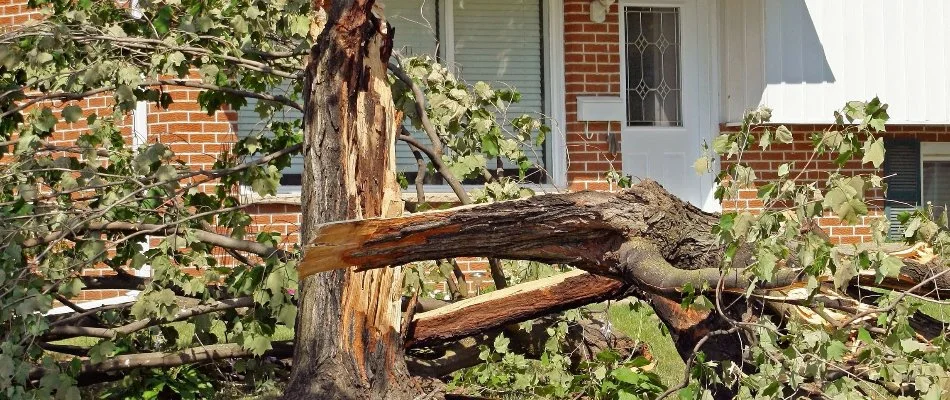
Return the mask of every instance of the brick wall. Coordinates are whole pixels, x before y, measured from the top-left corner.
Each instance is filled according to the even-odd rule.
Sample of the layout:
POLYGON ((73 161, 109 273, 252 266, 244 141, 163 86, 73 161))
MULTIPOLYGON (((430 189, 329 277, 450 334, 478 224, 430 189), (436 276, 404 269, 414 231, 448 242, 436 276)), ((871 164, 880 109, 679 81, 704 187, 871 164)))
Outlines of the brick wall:
MULTIPOLYGON (((827 130, 829 125, 786 125, 793 133, 793 142, 789 144, 774 144, 766 150, 760 150, 756 144, 743 156, 743 162, 755 169, 757 177, 762 181, 777 178, 777 171, 779 166, 786 163, 795 162, 791 175, 795 176, 806 164, 811 157, 813 146, 810 139, 812 133, 827 130)), ((853 244, 871 242, 871 222, 884 216, 883 190, 878 189, 869 191, 866 195, 869 202, 869 214, 858 225, 847 225, 835 217, 829 214, 819 219, 819 224, 830 235, 833 242, 839 244, 853 244)), ((881 136, 888 139, 895 138, 915 139, 924 142, 950 142, 950 125, 888 125, 885 132, 881 136)), ((804 173, 797 183, 822 182, 834 168, 835 153, 814 157, 804 173)), ((764 204, 756 198, 755 188, 740 191, 738 199, 723 202, 723 211, 736 210, 761 210, 764 204)), ((844 175, 870 174, 875 172, 870 164, 861 165, 860 160, 852 160, 841 170, 844 175)), ((737 131, 738 127, 722 126, 722 131, 737 131)), ((724 167, 728 166, 731 162, 724 162, 724 167)))
MULTIPOLYGON (((592 122, 585 128, 585 123, 577 121, 577 96, 616 95, 621 94, 619 16, 617 3, 611 5, 605 23, 591 22, 589 12, 590 0, 564 0, 564 42, 566 106, 566 136, 568 160, 567 174, 570 190, 607 190, 612 188, 605 179, 605 174, 612 168, 621 172, 623 162, 617 146, 618 154, 609 154, 607 140, 608 122, 592 122)), ((610 122, 609 131, 619 134, 621 126, 620 122, 610 122)))
POLYGON ((39 13, 28 7, 26 0, 0 0, 0 31, 5 31, 14 27, 22 25, 30 21, 34 21, 40 19, 39 13))

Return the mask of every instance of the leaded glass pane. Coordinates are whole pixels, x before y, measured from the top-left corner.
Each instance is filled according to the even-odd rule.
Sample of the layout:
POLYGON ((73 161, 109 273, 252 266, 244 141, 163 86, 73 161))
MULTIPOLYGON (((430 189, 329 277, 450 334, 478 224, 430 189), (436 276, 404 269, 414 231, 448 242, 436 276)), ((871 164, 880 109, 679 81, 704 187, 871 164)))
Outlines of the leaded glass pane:
POLYGON ((680 64, 680 22, 679 9, 670 7, 627 7, 625 11, 626 33, 625 40, 627 64, 627 126, 682 126, 680 64))

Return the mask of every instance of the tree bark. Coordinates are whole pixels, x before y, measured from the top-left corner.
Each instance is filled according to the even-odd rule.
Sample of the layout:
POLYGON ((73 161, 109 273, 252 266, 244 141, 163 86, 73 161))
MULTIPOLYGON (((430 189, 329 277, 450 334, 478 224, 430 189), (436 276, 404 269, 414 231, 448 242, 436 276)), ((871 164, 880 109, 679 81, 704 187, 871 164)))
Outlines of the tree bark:
MULTIPOLYGON (((620 281, 642 298, 650 302, 665 325, 669 327, 681 356, 691 357, 697 344, 711 361, 729 359, 741 363, 743 338, 734 333, 707 338, 731 326, 728 319, 741 320, 761 314, 761 302, 732 301, 746 292, 753 279, 742 270, 754 261, 745 248, 737 251, 730 269, 720 270, 724 250, 713 231, 719 219, 675 198, 655 182, 645 181, 619 193, 585 192, 536 196, 530 199, 410 215, 399 218, 340 222, 321 227, 299 268, 302 277, 325 270, 357 265, 364 270, 444 257, 493 257, 570 264, 591 273, 620 281), (694 288, 721 288, 723 313, 681 308, 682 288, 689 283, 694 288)), ((923 265, 906 259, 899 277, 886 280, 877 287, 906 290, 926 280, 927 292, 920 295, 946 295, 946 269, 936 260, 923 265)), ((806 277, 797 266, 796 256, 792 255, 770 283, 757 283, 755 294, 766 295, 778 289, 789 290, 805 286, 806 277)), ((467 308, 441 317, 443 321, 464 321, 470 312, 467 308)), ((483 325, 506 319, 505 314, 482 320, 483 325)), ((865 277, 858 276, 851 283, 870 284, 865 277)), ((465 331, 478 331, 471 320, 465 331)))
MULTIPOLYGON (((308 251, 298 269, 302 276, 357 265, 366 270, 443 257, 493 257, 569 264, 594 274, 618 279, 646 292, 678 296, 682 287, 689 283, 695 288, 721 286, 725 292, 744 293, 753 279, 741 271, 753 262, 747 248, 742 248, 733 257, 733 264, 724 271, 720 270, 724 249, 713 232, 719 221, 718 215, 705 213, 673 196, 654 181, 645 181, 619 193, 585 192, 536 196, 528 199, 416 214, 399 218, 346 221, 322 226, 319 233, 309 245, 308 251)), ((899 275, 879 283, 873 282, 873 275, 858 275, 851 282, 890 289, 908 290, 921 283, 927 283, 913 291, 923 296, 939 298, 950 290, 950 276, 938 258, 924 264, 906 258, 899 275)), ((803 286, 807 277, 797 270, 797 259, 793 254, 770 282, 756 284, 759 290, 789 289, 803 286)))
MULTIPOLYGON (((373 0, 336 0, 325 4, 327 23, 312 49, 305 79, 304 146, 305 161, 302 188, 302 241, 311 241, 319 224, 346 219, 382 217, 400 215, 402 207, 394 171, 394 142, 398 123, 386 72, 392 44, 389 27, 373 0)), ((302 277, 293 369, 285 399, 398 399, 414 397, 404 360, 399 329, 400 318, 401 270, 395 268, 361 272, 338 270, 302 277)))

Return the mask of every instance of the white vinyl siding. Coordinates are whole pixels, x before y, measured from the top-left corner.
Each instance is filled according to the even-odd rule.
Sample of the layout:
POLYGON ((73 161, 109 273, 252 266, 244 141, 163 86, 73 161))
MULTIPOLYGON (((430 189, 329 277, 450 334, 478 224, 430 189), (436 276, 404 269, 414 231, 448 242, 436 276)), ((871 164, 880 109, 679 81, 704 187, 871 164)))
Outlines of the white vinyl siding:
POLYGON ((815 0, 723 0, 723 119, 729 122, 738 122, 744 109, 760 104, 774 108, 773 121, 785 123, 819 123, 832 121, 832 112, 850 100, 866 100, 876 96, 888 104, 892 123, 950 123, 950 76, 947 72, 950 68, 950 3, 943 0, 845 0, 837 1, 815 0))

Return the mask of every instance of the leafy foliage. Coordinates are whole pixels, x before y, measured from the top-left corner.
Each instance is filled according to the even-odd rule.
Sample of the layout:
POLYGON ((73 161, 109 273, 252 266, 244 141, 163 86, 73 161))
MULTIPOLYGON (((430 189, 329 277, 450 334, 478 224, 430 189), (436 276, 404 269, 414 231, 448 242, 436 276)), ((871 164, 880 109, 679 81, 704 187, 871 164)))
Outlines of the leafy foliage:
MULTIPOLYGON (((483 180, 484 188, 473 190, 471 196, 477 201, 482 202, 512 199, 533 195, 533 191, 525 187, 530 174, 545 174, 540 155, 533 152, 533 146, 541 146, 551 130, 540 116, 525 114, 517 116, 509 115, 509 106, 520 101, 521 95, 513 88, 498 89, 485 82, 466 83, 445 67, 426 56, 402 59, 401 66, 411 78, 425 92, 427 117, 435 129, 438 140, 448 149, 441 157, 452 175, 462 180, 483 180), (497 165, 510 163, 517 167, 518 176, 512 177, 495 174, 489 166, 489 160, 495 160, 497 165)), ((410 123, 417 131, 423 128, 421 117, 418 113, 414 94, 404 82, 393 78, 393 90, 397 108, 401 109, 410 123)), ((429 161, 429 169, 435 169, 429 161)))
MULTIPOLYGON (((8 152, 0 176, 0 233, 4 238, 0 255, 0 391, 6 397, 75 398, 77 378, 111 358, 135 354, 169 352, 233 342, 256 357, 270 352, 278 331, 293 327, 296 314, 296 246, 288 246, 278 233, 252 231, 252 220, 240 198, 248 190, 262 196, 276 193, 283 171, 300 152, 302 122, 280 118, 287 110, 299 109, 301 69, 317 32, 309 1, 144 1, 131 8, 120 2, 34 0, 29 5, 42 13, 42 19, 0 35, 0 152, 8 152), (188 165, 159 139, 134 149, 129 143, 129 115, 141 101, 161 111, 175 107, 175 89, 199 89, 197 104, 209 114, 243 108, 255 97, 262 124, 219 155, 210 170, 188 165), (125 289, 138 290, 134 303, 94 312, 89 319, 73 320, 44 316, 49 309, 81 295, 93 281, 81 273, 86 268, 110 269, 125 289), (89 356, 82 360, 43 349, 73 323, 96 329, 67 335, 99 335, 96 345, 75 350, 89 356), (136 280, 131 274, 145 267, 153 271, 149 280, 136 280), (103 98, 105 106, 89 108, 83 98, 103 98), (80 131, 74 139, 60 131, 66 127, 80 131)), ((537 116, 508 116, 507 108, 521 97, 514 89, 498 90, 483 82, 468 85, 428 58, 403 60, 406 68, 426 93, 427 111, 447 149, 442 160, 456 176, 484 179, 486 188, 475 198, 482 202, 530 195, 518 185, 538 169, 525 149, 525 142, 540 144, 549 130, 537 116), (495 159, 513 163, 521 173, 513 177, 493 175, 486 162, 495 159)), ((203 393, 207 371, 185 367, 171 370, 140 370, 109 393, 118 397, 131 393, 203 393)), ((410 123, 419 123, 408 87, 394 79, 394 89, 410 123)))
POLYGON ((571 352, 575 350, 564 345, 570 324, 576 323, 582 314, 580 310, 572 310, 564 314, 559 321, 547 329, 548 338, 538 359, 529 358, 510 348, 511 340, 503 335, 497 336, 491 346, 480 345, 479 359, 484 362, 477 366, 463 370, 455 374, 452 385, 472 394, 510 399, 532 399, 537 398, 564 399, 583 398, 598 399, 631 399, 651 398, 665 389, 657 375, 649 371, 652 366, 650 361, 634 353, 625 359, 614 349, 603 350, 592 360, 582 362, 576 366, 572 365, 571 352))
MULTIPOLYGON (((878 282, 898 274, 904 262, 884 252, 886 221, 880 218, 869 218, 868 191, 883 189, 882 178, 874 174, 846 174, 845 167, 854 158, 876 170, 884 161, 883 139, 877 135, 885 129, 887 105, 876 99, 866 102, 850 102, 835 114, 836 125, 810 136, 813 149, 808 160, 780 165, 776 179, 762 181, 753 168, 743 161, 743 154, 755 146, 765 150, 775 143, 792 143, 794 137, 786 127, 768 125, 771 111, 764 107, 747 113, 739 130, 721 134, 707 150, 707 155, 695 164, 702 171, 719 156, 724 164, 715 181, 720 185, 716 195, 719 200, 737 199, 740 190, 756 190, 756 196, 765 206, 760 212, 739 209, 723 211, 717 231, 721 241, 727 246, 725 266, 729 266, 740 251, 751 252, 752 264, 745 272, 754 278, 758 286, 773 282, 780 265, 794 264, 809 278, 803 292, 794 297, 813 307, 820 301, 848 289, 855 275, 870 275, 878 282), (831 215, 848 224, 868 223, 872 228, 874 243, 847 253, 834 246, 824 237, 807 226, 811 220, 831 215), (805 179, 805 174, 819 159, 831 159, 836 167, 823 180, 805 179), (821 280, 833 276, 830 290, 821 280)), ((696 354, 691 380, 679 393, 681 398, 699 398, 710 393, 706 385, 739 383, 739 398, 781 398, 796 393, 820 393, 833 398, 881 398, 886 396, 940 398, 949 369, 945 335, 925 340, 909 325, 922 300, 908 297, 905 292, 868 293, 877 299, 875 307, 857 304, 856 317, 840 316, 834 308, 819 311, 818 322, 792 318, 778 321, 765 316, 735 324, 749 333, 752 370, 735 365, 704 362, 702 353, 696 354)), ((903 217, 908 222, 907 239, 937 243, 931 235, 941 230, 921 212, 903 217)), ((747 293, 749 302, 757 301, 751 287, 747 293)))
MULTIPOLYGON (((246 96, 258 97, 297 75, 309 45, 309 1, 259 2, 148 1, 130 10, 120 2, 36 1, 29 3, 42 13, 42 20, 4 33, 0 39, 0 77, 1 151, 11 150, 0 169, 0 235, 4 237, 0 259, 0 388, 5 398, 77 398, 76 380, 85 370, 120 355, 171 351, 220 343, 236 343, 257 356, 269 350, 277 325, 293 327, 295 315, 296 258, 293 249, 245 256, 236 268, 220 263, 228 245, 247 243, 273 249, 283 246, 280 235, 264 232, 249 237, 251 220, 239 198, 244 186, 262 195, 273 194, 289 161, 302 139, 299 122, 273 122, 260 132, 241 139, 208 170, 198 170, 182 162, 167 145, 155 142, 134 148, 128 144, 127 115, 141 101, 167 110, 174 102, 171 90, 177 87, 203 89, 197 103, 210 114, 246 105, 246 96), (93 328, 110 329, 88 353, 86 362, 43 350, 70 320, 43 315, 57 302, 64 303, 80 295, 90 281, 80 272, 87 268, 109 269, 122 278, 148 265, 152 278, 127 288, 140 290, 134 303, 93 313, 93 328), (105 107, 86 108, 86 102, 69 102, 94 96, 103 97, 105 107), (79 128, 77 138, 64 141, 61 128, 79 128), (225 247, 207 242, 211 234, 225 247), (179 320, 177 329, 166 324, 179 320), (210 191, 204 183, 216 183, 210 191)), ((146 399, 170 393, 186 398, 208 398, 212 388, 203 372, 192 367, 138 371, 108 395, 126 397, 132 392, 146 399)), ((264 95, 258 109, 265 121, 284 107, 296 106, 291 98, 264 95)))

